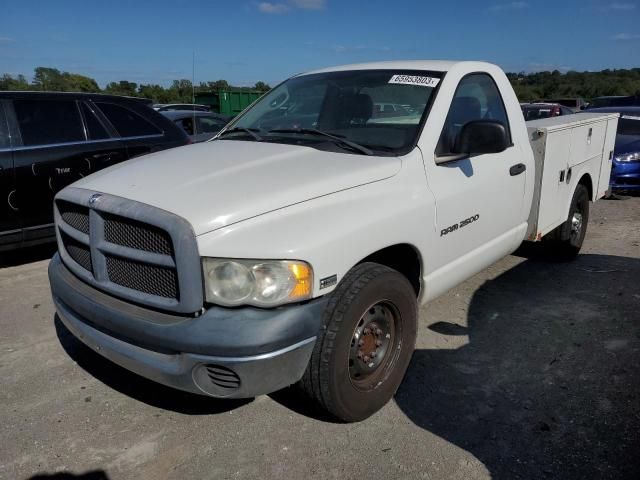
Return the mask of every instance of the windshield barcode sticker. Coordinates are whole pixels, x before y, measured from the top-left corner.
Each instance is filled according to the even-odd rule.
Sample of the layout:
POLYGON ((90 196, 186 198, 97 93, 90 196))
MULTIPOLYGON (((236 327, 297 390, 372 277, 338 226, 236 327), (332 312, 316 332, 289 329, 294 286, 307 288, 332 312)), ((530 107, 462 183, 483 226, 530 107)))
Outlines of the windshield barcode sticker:
POLYGON ((388 83, 391 84, 395 84, 414 85, 428 87, 436 87, 441 79, 431 77, 423 76, 397 75, 393 75, 388 83))

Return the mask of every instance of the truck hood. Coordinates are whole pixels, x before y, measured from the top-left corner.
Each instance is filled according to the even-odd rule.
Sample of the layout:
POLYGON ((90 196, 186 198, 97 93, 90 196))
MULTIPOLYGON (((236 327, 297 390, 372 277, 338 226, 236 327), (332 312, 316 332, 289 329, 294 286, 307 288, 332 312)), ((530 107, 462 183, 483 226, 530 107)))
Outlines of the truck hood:
POLYGON ((128 161, 103 170, 76 182, 74 186, 119 196, 154 206, 176 214, 189 221, 198 235, 259 215, 318 197, 391 177, 401 169, 401 160, 396 157, 381 157, 323 151, 308 147, 234 140, 218 140, 163 151, 128 161))

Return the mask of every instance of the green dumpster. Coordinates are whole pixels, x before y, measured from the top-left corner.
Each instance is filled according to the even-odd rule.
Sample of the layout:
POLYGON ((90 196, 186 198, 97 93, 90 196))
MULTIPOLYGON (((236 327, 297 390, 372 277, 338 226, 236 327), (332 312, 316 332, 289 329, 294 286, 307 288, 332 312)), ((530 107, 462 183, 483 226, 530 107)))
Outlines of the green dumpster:
POLYGON ((218 90, 220 91, 200 92, 195 94, 195 103, 210 106, 212 111, 217 113, 234 116, 241 112, 264 93, 259 91, 239 90, 218 90))

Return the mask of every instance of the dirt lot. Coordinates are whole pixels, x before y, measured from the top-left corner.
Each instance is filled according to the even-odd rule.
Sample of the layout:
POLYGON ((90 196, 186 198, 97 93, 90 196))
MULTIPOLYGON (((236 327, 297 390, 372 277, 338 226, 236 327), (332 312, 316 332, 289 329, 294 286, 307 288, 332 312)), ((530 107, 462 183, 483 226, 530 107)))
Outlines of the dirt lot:
POLYGON ((230 478, 640 478, 640 197, 619 201, 601 201, 594 207, 583 254, 573 263, 556 263, 511 255, 422 309, 417 350, 404 382, 394 400, 368 421, 350 425, 332 423, 292 390, 243 402, 223 402, 170 390, 115 367, 80 344, 55 320, 46 273, 50 247, 2 257, 0 272, 0 478, 25 479, 37 474, 104 472, 87 478, 131 479, 230 478))

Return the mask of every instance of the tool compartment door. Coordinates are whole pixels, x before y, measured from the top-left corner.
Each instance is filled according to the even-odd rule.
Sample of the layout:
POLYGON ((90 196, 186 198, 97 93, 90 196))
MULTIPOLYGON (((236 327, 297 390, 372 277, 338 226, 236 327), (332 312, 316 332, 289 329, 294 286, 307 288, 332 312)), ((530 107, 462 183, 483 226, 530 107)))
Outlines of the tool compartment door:
POLYGON ((596 195, 596 199, 605 196, 610 184, 610 180, 615 143, 617 131, 618 119, 616 118, 610 118, 607 123, 606 134, 604 142, 603 155, 598 183, 599 184, 595 187, 596 195))
POLYGON ((538 224, 537 231, 543 235, 547 233, 551 230, 563 220, 564 214, 558 206, 563 202, 562 197, 565 193, 561 187, 561 172, 567 170, 567 163, 571 153, 571 130, 566 129, 546 133, 546 139, 544 157, 544 162, 541 185, 538 224))

